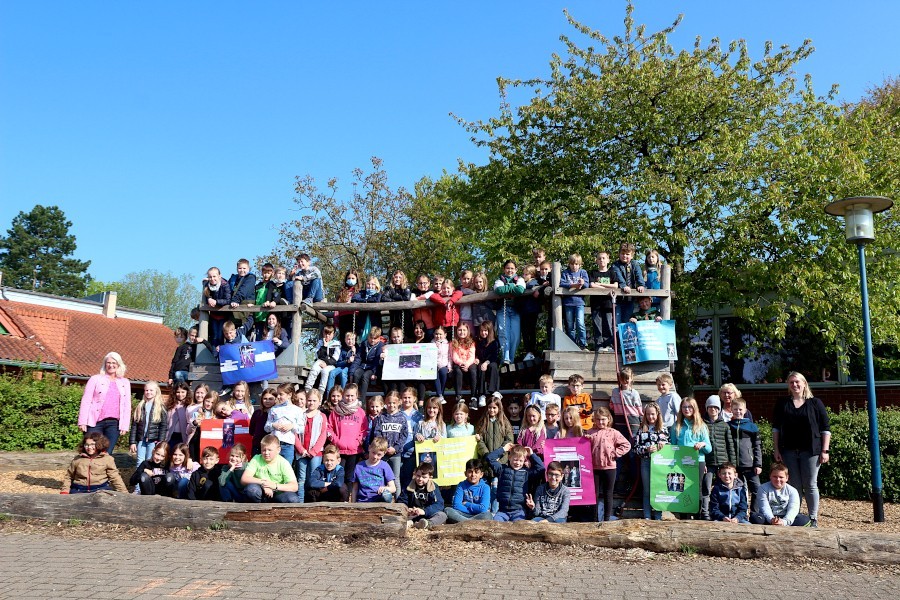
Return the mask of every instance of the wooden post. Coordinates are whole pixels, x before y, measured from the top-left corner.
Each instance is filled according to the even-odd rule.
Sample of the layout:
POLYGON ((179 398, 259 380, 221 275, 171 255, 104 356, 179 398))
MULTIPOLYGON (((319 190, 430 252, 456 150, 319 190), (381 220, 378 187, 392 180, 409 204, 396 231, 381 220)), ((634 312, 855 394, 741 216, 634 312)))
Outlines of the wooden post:
POLYGON ((293 304, 297 311, 294 315, 292 321, 291 341, 292 355, 292 365, 299 365, 299 359, 302 343, 301 339, 302 333, 302 325, 303 315, 299 309, 302 302, 302 296, 303 292, 302 283, 298 280, 293 280, 293 304))
POLYGON ((664 320, 671 320, 671 269, 670 264, 666 263, 661 266, 661 272, 660 276, 661 282, 661 288, 670 292, 669 296, 663 298, 661 302, 661 315, 664 320))

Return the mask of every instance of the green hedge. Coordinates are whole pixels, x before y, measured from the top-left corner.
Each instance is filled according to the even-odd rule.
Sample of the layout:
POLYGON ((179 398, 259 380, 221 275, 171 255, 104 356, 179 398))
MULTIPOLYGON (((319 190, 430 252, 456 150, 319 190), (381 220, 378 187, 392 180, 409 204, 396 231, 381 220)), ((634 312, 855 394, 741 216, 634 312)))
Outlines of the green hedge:
MULTIPOLYGON (((868 415, 866 410, 846 407, 837 414, 829 410, 832 436, 830 447, 830 461, 819 470, 818 484, 822 495, 842 499, 869 500, 871 490, 871 469, 868 445, 868 415)), ((884 499, 889 502, 900 502, 900 409, 892 407, 878 409, 878 414, 884 499)), ((762 437, 764 469, 761 479, 765 482, 774 451, 770 423, 760 422, 760 430, 762 437)))
POLYGON ((0 376, 0 450, 6 451, 74 449, 83 437, 77 426, 77 418, 84 387, 80 385, 62 385, 55 374, 46 373, 42 380, 34 380, 31 370, 18 375, 4 374, 0 376))

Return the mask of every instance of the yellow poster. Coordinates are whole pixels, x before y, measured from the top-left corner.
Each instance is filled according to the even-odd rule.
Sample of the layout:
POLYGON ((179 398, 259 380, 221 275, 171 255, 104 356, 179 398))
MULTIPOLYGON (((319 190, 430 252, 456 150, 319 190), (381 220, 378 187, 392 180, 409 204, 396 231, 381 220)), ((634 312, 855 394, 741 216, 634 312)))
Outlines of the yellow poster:
POLYGON ((451 438, 443 438, 436 442, 432 441, 417 442, 415 445, 417 464, 430 463, 434 466, 434 482, 440 486, 448 486, 455 485, 465 479, 465 463, 476 456, 477 443, 474 435, 470 436, 451 438))

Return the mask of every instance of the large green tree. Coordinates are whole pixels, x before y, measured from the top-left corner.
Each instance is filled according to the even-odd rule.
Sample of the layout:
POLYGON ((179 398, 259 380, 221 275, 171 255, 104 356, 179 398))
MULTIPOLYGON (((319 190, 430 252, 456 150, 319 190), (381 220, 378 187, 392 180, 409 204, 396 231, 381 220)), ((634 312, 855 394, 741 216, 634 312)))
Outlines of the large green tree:
POLYGON ((200 290, 195 279, 188 274, 176 275, 170 272, 164 272, 148 269, 143 271, 127 273, 120 281, 108 283, 92 280, 87 293, 94 294, 107 291, 117 291, 117 306, 149 311, 164 315, 164 324, 173 328, 190 324, 190 310, 198 305, 200 297, 200 290))
POLYGON ((20 289, 32 289, 47 293, 73 297, 80 297, 91 279, 87 271, 91 261, 81 261, 72 257, 76 249, 76 237, 68 231, 72 225, 59 207, 36 205, 30 212, 21 212, 14 218, 6 236, 0 237, 0 268, 3 272, 3 284, 20 289))
MULTIPOLYGON (((642 248, 657 248, 673 269, 674 314, 679 323, 681 384, 689 383, 689 321, 695 309, 727 303, 752 322, 762 336, 778 339, 791 325, 814 332, 827 344, 837 346, 842 338, 852 346, 859 340, 858 296, 854 256, 843 241, 841 223, 821 210, 828 201, 850 195, 895 193, 898 186, 896 167, 873 167, 882 159, 891 160, 881 136, 896 135, 896 111, 859 107, 855 112, 834 102, 834 90, 817 97, 809 77, 800 85, 794 71, 814 49, 808 40, 796 48, 767 45, 755 60, 742 39, 723 45, 717 38, 705 43, 698 38, 692 50, 676 50, 667 39, 680 22, 653 34, 633 20, 633 4, 627 3, 623 34, 609 37, 567 15, 575 34, 563 37, 566 55, 551 57, 549 78, 530 80, 498 79, 503 103, 497 117, 463 124, 473 133, 473 140, 491 151, 487 165, 468 165, 453 195, 467 206, 460 224, 489 262, 510 255, 525 256, 533 243, 541 243, 557 258, 577 249, 588 256, 629 239, 642 248), (509 97, 531 94, 529 101, 515 107, 509 97)), ((883 317, 878 335, 888 339, 896 334, 898 305, 892 277, 872 278, 873 309, 883 317)), ((882 218, 880 241, 869 250, 894 272, 896 260, 882 251, 899 243, 891 214, 882 218)))

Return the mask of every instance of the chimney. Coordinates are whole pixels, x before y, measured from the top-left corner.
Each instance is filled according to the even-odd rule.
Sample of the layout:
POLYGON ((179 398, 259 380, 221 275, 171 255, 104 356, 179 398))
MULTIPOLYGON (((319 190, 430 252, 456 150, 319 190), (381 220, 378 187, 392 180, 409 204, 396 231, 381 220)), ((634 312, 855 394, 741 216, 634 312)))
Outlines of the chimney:
POLYGON ((113 291, 107 291, 104 295, 102 315, 108 318, 115 318, 117 296, 117 292, 113 291))

